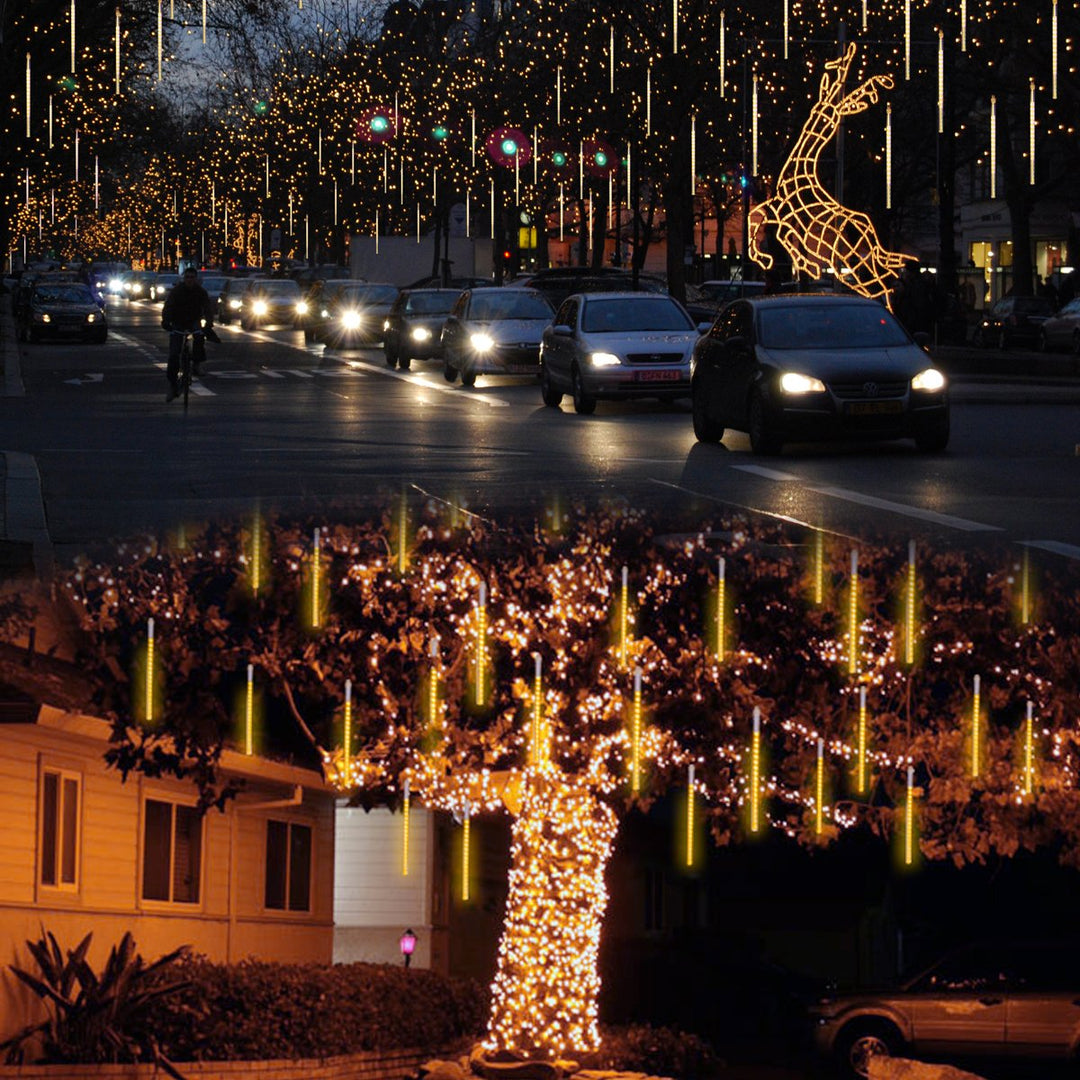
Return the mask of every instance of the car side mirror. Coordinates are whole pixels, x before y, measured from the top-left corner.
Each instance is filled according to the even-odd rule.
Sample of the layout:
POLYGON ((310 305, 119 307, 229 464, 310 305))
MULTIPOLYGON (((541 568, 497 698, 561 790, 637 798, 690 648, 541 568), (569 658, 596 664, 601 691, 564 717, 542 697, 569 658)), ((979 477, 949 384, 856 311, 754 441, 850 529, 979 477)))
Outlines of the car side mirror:
POLYGON ((743 335, 736 335, 727 339, 724 343, 726 347, 738 349, 746 348, 748 344, 748 339, 743 335))
POLYGON ((697 332, 700 334, 704 334, 711 330, 712 323, 706 322, 702 322, 697 324, 697 332))
POLYGON ((555 335, 566 337, 573 336, 573 330, 570 326, 563 324, 557 324, 552 327, 552 330, 555 335))
POLYGON ((931 343, 931 338, 930 334, 924 331, 918 331, 912 336, 916 344, 923 349, 927 349, 931 343))

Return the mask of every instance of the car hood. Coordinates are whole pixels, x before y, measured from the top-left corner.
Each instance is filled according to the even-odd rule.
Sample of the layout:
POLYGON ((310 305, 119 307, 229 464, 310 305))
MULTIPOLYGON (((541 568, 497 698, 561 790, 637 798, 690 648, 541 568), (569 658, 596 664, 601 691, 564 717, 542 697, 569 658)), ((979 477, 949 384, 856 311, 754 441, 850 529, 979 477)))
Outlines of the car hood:
POLYGON ((496 342, 505 343, 534 343, 539 344, 543 331, 548 324, 538 319, 515 319, 487 322, 466 322, 462 324, 467 334, 486 333, 496 342))
POLYGON ((687 330, 676 332, 665 331, 608 333, 582 333, 579 339, 585 349, 625 354, 626 353, 671 352, 677 350, 688 352, 700 337, 696 331, 687 330))
POLYGON ((816 377, 825 381, 839 381, 846 382, 869 378, 898 380, 910 378, 922 370, 935 365, 929 355, 918 346, 910 345, 885 348, 830 349, 767 349, 758 345, 759 358, 780 370, 789 370, 816 377))
POLYGON ((76 314, 81 315, 92 314, 103 314, 102 308, 91 302, 82 303, 62 302, 33 303, 34 310, 51 314, 76 314))

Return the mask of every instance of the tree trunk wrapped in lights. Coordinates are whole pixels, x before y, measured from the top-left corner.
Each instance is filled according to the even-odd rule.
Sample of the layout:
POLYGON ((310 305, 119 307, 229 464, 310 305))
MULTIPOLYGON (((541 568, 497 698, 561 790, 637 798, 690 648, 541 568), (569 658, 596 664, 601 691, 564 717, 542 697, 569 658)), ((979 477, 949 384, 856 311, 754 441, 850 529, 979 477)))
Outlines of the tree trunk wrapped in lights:
POLYGON ((616 813, 589 788, 550 767, 527 776, 520 812, 513 823, 507 911, 499 952, 486 1045, 490 1050, 508 1050, 554 1058, 569 1048, 578 1051, 598 1049, 597 1002, 600 986, 597 962, 602 923, 608 899, 604 876, 617 828, 616 813))

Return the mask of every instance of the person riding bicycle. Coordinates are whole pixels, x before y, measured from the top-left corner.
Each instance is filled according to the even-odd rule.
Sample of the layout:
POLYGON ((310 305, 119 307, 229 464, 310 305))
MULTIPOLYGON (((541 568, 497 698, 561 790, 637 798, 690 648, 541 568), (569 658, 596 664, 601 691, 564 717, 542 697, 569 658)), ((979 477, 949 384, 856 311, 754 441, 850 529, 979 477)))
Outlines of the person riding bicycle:
POLYGON ((204 333, 212 330, 213 309, 208 293, 199 282, 196 269, 189 266, 184 270, 180 282, 169 291, 164 303, 161 326, 170 332, 170 348, 166 374, 169 386, 165 401, 171 401, 179 395, 178 381, 181 353, 185 333, 193 333, 192 348, 193 372, 197 375, 205 358, 204 333))

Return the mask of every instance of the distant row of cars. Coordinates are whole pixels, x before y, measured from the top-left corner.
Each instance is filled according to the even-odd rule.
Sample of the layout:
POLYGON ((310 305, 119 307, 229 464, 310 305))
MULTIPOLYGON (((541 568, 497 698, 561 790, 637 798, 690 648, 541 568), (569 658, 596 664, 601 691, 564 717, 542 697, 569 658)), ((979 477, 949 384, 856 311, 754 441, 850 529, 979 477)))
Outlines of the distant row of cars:
POLYGON ((1059 308, 1048 296, 1008 296, 1000 299, 983 315, 974 332, 974 342, 984 347, 1006 348, 1013 345, 1026 345, 1046 351, 1068 351, 1080 356, 1080 298, 1072 299, 1059 308))

